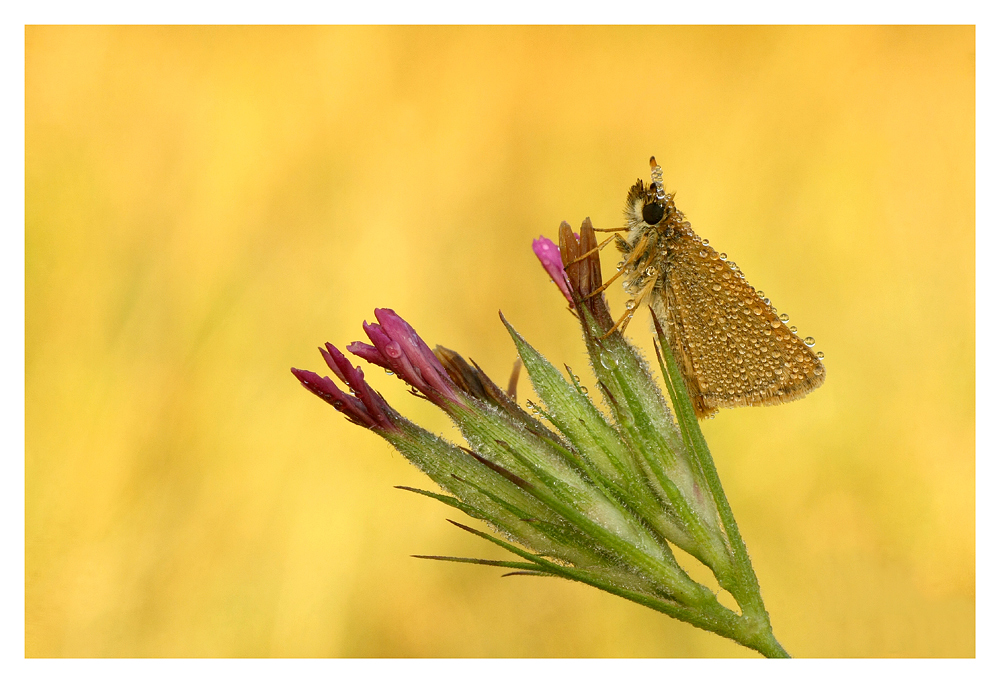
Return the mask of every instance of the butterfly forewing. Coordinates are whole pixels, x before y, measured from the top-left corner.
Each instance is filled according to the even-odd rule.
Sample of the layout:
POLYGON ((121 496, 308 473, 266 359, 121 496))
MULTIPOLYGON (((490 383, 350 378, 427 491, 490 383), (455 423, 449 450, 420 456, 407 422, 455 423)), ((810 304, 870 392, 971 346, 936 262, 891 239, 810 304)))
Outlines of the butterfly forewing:
POLYGON ((677 231, 668 241, 664 285, 653 298, 654 311, 664 321, 672 351, 680 366, 699 417, 706 417, 725 407, 777 404, 797 399, 819 386, 825 377, 824 366, 809 347, 782 322, 773 307, 758 294, 735 265, 721 258, 719 253, 687 229, 677 231))

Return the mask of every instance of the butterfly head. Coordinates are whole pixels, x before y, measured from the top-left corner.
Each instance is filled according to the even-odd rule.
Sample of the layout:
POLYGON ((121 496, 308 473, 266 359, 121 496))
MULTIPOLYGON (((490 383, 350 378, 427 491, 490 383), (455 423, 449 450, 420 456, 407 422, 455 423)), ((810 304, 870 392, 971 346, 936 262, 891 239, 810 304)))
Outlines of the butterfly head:
POLYGON ((641 179, 636 182, 629 191, 626 202, 625 215, 627 223, 629 229, 644 228, 655 228, 664 233, 667 229, 667 223, 673 210, 672 196, 666 195, 663 187, 661 167, 656 163, 655 158, 651 156, 650 160, 651 172, 651 181, 648 185, 641 179))

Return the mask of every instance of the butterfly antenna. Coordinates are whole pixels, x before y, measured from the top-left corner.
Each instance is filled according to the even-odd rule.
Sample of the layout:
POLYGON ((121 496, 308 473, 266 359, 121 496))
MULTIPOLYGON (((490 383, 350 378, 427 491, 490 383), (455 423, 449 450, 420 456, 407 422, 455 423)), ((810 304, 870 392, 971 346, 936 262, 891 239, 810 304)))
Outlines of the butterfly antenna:
POLYGON ((662 169, 656 162, 655 157, 651 156, 650 158, 651 176, 651 183, 654 189, 657 202, 663 204, 666 199, 662 178, 663 174, 662 169))

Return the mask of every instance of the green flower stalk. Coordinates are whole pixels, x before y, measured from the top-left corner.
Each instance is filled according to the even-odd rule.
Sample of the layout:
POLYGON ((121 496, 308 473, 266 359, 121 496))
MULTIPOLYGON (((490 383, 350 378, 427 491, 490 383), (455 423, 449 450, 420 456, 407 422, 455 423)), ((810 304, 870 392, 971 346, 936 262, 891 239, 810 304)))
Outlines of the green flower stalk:
POLYGON ((305 388, 334 406, 350 420, 382 436, 443 489, 443 493, 400 487, 435 499, 485 522, 496 533, 490 534, 459 523, 451 523, 511 552, 517 559, 501 561, 437 556, 417 557, 502 567, 514 574, 559 577, 585 583, 731 639, 772 658, 789 656, 773 636, 757 581, 680 374, 661 329, 657 326, 656 355, 675 412, 671 411, 641 355, 617 332, 603 295, 594 294, 603 282, 594 231, 588 219, 577 237, 566 222, 560 228, 560 247, 543 237, 533 243, 534 251, 580 320, 593 371, 610 419, 597 407, 571 371, 566 376, 538 353, 502 318, 541 403, 527 411, 517 403, 513 389, 505 393, 477 366, 442 346, 432 351, 408 323, 390 309, 375 309, 376 323, 363 325, 370 343, 354 342, 347 351, 388 370, 447 413, 468 443, 460 447, 428 432, 395 412, 341 351, 329 344, 319 350, 333 373, 351 391, 345 392, 333 380, 305 370, 291 369, 305 388), (693 580, 675 559, 678 548, 707 566, 740 607, 739 613, 721 605, 712 589, 693 580))

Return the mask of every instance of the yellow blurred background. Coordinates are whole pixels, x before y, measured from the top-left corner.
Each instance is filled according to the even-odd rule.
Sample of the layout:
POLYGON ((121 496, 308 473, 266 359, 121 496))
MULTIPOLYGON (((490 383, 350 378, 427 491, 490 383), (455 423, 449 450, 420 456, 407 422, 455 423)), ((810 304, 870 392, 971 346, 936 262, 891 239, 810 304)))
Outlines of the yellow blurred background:
MULTIPOLYGON (((972 27, 860 28, 177 28, 29 27, 26 31, 26 652, 27 656, 549 656, 570 657, 757 656, 736 644, 591 588, 551 579, 500 578, 501 570, 412 560, 411 553, 499 557, 492 547, 444 522, 455 511, 392 487, 430 483, 385 444, 300 388, 288 367, 323 370, 317 344, 358 340, 374 306, 394 307, 428 340, 460 351, 505 383, 515 354, 498 309, 547 357, 590 377, 577 325, 530 251, 530 239, 591 216, 598 226, 620 226, 625 194, 654 153, 696 231, 729 256, 826 355, 827 384, 802 401, 778 407, 725 411, 703 426, 758 573, 777 637, 793 655, 807 657, 966 657, 974 655, 974 115, 975 35, 972 27)), ((454 435, 442 414, 374 367, 367 376, 397 409, 434 431, 454 435)), ((637 318, 628 334, 649 351, 648 322, 637 318)), ((609 300, 621 312, 625 296, 614 286, 609 300)))

